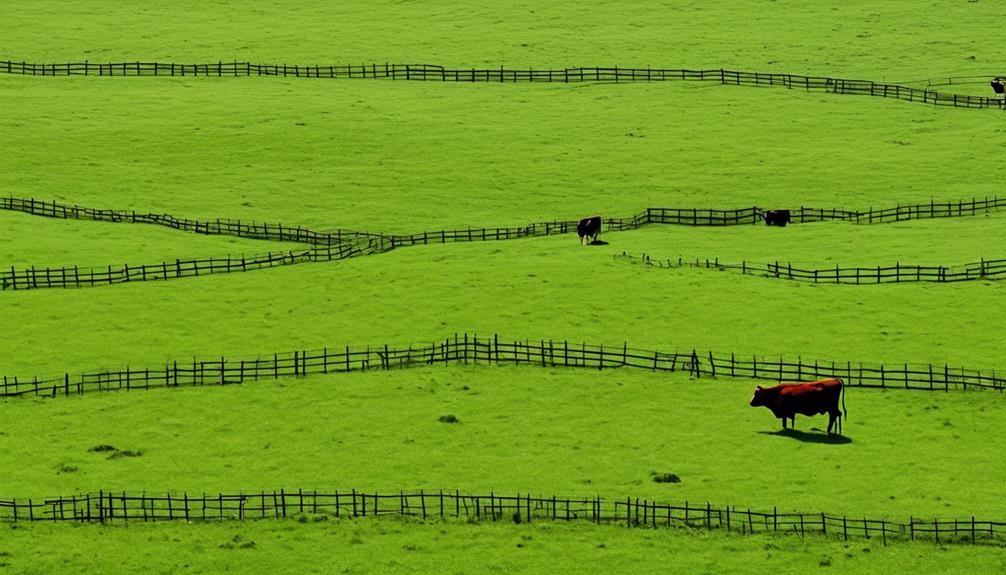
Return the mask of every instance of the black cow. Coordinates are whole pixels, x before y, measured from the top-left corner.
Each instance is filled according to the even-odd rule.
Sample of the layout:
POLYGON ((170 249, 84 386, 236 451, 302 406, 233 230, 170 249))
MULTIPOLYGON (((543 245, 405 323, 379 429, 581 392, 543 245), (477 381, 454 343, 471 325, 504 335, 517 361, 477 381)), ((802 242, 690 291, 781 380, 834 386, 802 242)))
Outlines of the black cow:
POLYGON ((591 241, 596 241, 600 233, 601 229, 602 221, 600 216, 595 216, 582 219, 577 223, 577 230, 582 246, 585 242, 585 239, 590 237, 591 241))
POLYGON ((791 219, 790 210, 780 209, 778 210, 768 210, 763 213, 763 217, 765 220, 766 225, 772 225, 784 227, 789 223, 791 219))

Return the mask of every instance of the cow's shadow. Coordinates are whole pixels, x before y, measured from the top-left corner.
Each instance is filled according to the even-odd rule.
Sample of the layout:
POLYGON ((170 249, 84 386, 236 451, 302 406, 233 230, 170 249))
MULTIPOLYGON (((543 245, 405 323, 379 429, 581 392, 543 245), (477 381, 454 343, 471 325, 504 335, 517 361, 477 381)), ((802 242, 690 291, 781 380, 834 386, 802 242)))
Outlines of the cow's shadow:
POLYGON ((609 245, 609 243, 605 241, 601 240, 594 240, 585 245, 600 246, 609 245))
POLYGON ((851 438, 839 434, 831 435, 815 428, 815 432, 808 432, 789 428, 772 432, 766 431, 757 432, 761 434, 778 436, 791 438, 800 441, 810 443, 818 443, 839 445, 848 444, 852 442, 851 438))

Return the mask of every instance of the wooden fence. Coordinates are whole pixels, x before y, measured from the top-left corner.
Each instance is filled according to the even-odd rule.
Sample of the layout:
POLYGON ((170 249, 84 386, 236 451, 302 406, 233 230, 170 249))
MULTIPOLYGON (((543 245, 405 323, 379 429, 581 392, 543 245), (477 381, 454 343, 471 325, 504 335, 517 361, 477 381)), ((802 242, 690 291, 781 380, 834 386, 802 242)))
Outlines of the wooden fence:
POLYGON ((865 95, 962 108, 1002 109, 1004 105, 1002 98, 942 93, 923 88, 865 80, 835 78, 792 74, 737 71, 721 69, 690 70, 686 69, 603 67, 587 67, 552 69, 478 68, 449 68, 428 64, 356 64, 334 66, 274 64, 257 64, 236 61, 199 64, 184 64, 153 62, 92 63, 87 62, 41 64, 9 60, 0 62, 0 73, 39 76, 109 76, 226 77, 272 76, 306 78, 375 79, 418 81, 501 83, 533 82, 546 83, 696 81, 709 81, 727 85, 772 86, 840 94, 865 95))
POLYGON ((152 264, 131 265, 127 264, 95 268, 66 267, 60 268, 41 268, 33 267, 22 270, 12 269, 0 272, 0 290, 19 290, 49 288, 76 288, 144 281, 163 280, 223 273, 241 272, 308 262, 331 261, 386 251, 379 239, 366 242, 344 242, 332 245, 312 246, 305 249, 247 255, 190 259, 152 264))
MULTIPOLYGON (((361 232, 343 229, 321 232, 301 227, 223 219, 203 221, 179 218, 166 214, 138 213, 134 211, 97 209, 26 198, 0 198, 0 208, 55 218, 155 224, 197 233, 231 235, 246 238, 288 241, 308 244, 311 248, 251 255, 188 259, 146 264, 110 265, 98 268, 74 266, 0 270, 0 290, 83 287, 244 271, 307 262, 328 261, 388 251, 397 247, 457 242, 504 240, 572 233, 576 231, 577 220, 540 222, 520 227, 455 229, 399 235, 361 232)), ((967 265, 960 269, 937 266, 896 266, 892 268, 856 268, 820 270, 801 270, 788 265, 722 264, 716 259, 705 266, 726 269, 737 267, 742 271, 809 281, 840 283, 881 283, 887 281, 954 281, 995 277, 1003 271, 999 260, 967 265)), ((903 205, 877 210, 856 211, 800 207, 791 211, 794 223, 839 220, 860 223, 884 223, 925 218, 972 216, 997 211, 1006 205, 1006 198, 973 198, 965 201, 903 205)), ((651 224, 667 224, 705 226, 748 225, 763 221, 764 209, 757 207, 730 210, 687 208, 649 208, 628 218, 607 218, 603 220, 605 231, 625 231, 651 224)))
POLYGON ((167 214, 139 213, 127 210, 98 209, 30 198, 0 197, 0 209, 62 219, 66 219, 155 224, 179 230, 209 235, 226 235, 256 239, 295 242, 316 245, 330 245, 349 240, 382 238, 382 234, 373 234, 348 230, 338 230, 320 232, 297 226, 286 226, 276 223, 250 223, 232 219, 196 220, 177 217, 167 214))
MULTIPOLYGON (((0 197, 0 209, 56 218, 155 224, 197 233, 294 242, 316 245, 328 245, 348 240, 377 239, 388 242, 391 247, 421 244, 534 237, 575 232, 578 220, 558 220, 533 223, 523 226, 495 228, 471 228, 421 232, 410 234, 389 234, 337 229, 324 232, 276 223, 248 223, 233 219, 193 220, 163 214, 141 213, 125 210, 98 209, 28 198, 0 197)), ((947 201, 899 205, 888 208, 855 210, 803 207, 790 209, 793 224, 835 220, 848 221, 861 224, 884 223, 935 218, 972 216, 996 212, 1006 207, 1006 198, 973 197, 969 200, 947 201)), ((648 208, 629 217, 603 217, 604 231, 623 231, 650 224, 709 226, 747 225, 762 223, 767 208, 755 207, 734 209, 682 208, 648 208)))
POLYGON ((944 283, 979 280, 998 280, 1006 278, 1006 260, 987 260, 951 266, 926 266, 897 263, 887 266, 855 267, 843 267, 839 266, 806 270, 788 263, 754 263, 743 260, 739 263, 720 262, 719 258, 687 260, 680 257, 676 260, 655 258, 648 255, 634 256, 624 253, 613 257, 665 269, 684 268, 699 268, 731 271, 780 279, 818 283, 837 283, 859 285, 867 285, 883 283, 932 282, 944 283))
MULTIPOLYGON (((972 216, 997 212, 1006 206, 1006 198, 993 197, 973 198, 969 200, 946 201, 911 204, 899 204, 893 207, 861 210, 849 210, 837 208, 817 208, 801 206, 797 208, 789 208, 792 224, 796 224, 835 220, 852 222, 860 224, 888 223, 924 219, 972 216)), ((647 224, 671 224, 705 226, 720 226, 754 224, 763 223, 765 210, 777 208, 751 207, 731 210, 686 208, 650 208, 635 217, 647 224)))
POLYGON ((315 513, 339 517, 403 516, 421 519, 468 519, 530 523, 544 520, 601 523, 621 523, 631 527, 683 527, 725 530, 742 534, 775 533, 831 535, 846 540, 853 537, 900 540, 929 540, 937 543, 1002 544, 1006 531, 1006 522, 971 518, 922 520, 913 517, 904 522, 819 513, 759 511, 727 505, 699 504, 670 504, 629 497, 621 499, 549 497, 526 494, 503 495, 491 492, 487 495, 440 491, 381 494, 354 490, 326 493, 315 490, 277 490, 269 492, 206 495, 208 494, 169 493, 158 495, 107 491, 59 497, 0 500, 0 521, 11 523, 26 522, 199 521, 283 518, 315 513))
POLYGON ((633 368, 664 372, 685 372, 694 377, 740 377, 781 382, 836 377, 841 377, 847 386, 898 389, 940 390, 992 389, 1003 393, 1006 381, 993 370, 981 370, 935 364, 875 364, 847 361, 790 359, 697 350, 665 352, 632 348, 625 344, 610 346, 552 340, 501 341, 499 336, 455 335, 442 341, 418 344, 328 348, 278 353, 253 359, 229 359, 225 357, 168 362, 162 366, 137 368, 127 367, 118 370, 50 376, 3 376, 0 385, 0 397, 78 395, 91 391, 144 390, 152 388, 236 384, 263 379, 315 374, 456 364, 499 364, 598 369, 633 368))

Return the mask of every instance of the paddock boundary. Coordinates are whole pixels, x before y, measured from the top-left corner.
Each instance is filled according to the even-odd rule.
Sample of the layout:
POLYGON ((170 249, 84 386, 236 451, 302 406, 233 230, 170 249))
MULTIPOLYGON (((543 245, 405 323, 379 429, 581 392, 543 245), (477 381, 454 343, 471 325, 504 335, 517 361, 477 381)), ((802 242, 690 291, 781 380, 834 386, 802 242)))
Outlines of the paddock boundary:
POLYGON ((729 531, 741 534, 784 533, 797 536, 816 535, 838 538, 879 538, 885 546, 890 541, 931 541, 937 544, 1001 545, 1006 535, 1006 522, 980 519, 923 519, 912 517, 907 522, 823 513, 761 511, 730 505, 699 503, 672 504, 631 497, 607 499, 601 497, 577 498, 523 494, 505 495, 491 491, 488 495, 439 490, 386 493, 351 490, 327 492, 282 489, 269 491, 209 495, 170 492, 160 495, 105 491, 67 496, 0 500, 0 523, 49 522, 89 523, 182 521, 193 522, 290 518, 309 514, 351 518, 389 516, 407 517, 419 520, 446 520, 457 519, 522 523, 549 521, 619 524, 641 528, 671 527, 729 531))
POLYGON ((72 374, 68 372, 53 376, 3 376, 0 385, 0 397, 31 396, 48 397, 82 395, 86 392, 147 390, 151 388, 199 387, 209 385, 230 385, 288 376, 299 377, 315 374, 397 369, 437 365, 538 365, 542 367, 584 368, 589 369, 634 368, 655 372, 682 372, 694 377, 738 377, 779 382, 838 377, 849 387, 938 391, 987 389, 1004 392, 1006 380, 994 371, 935 364, 882 364, 846 361, 789 359, 723 352, 692 350, 668 352, 630 348, 627 342, 616 345, 571 343, 567 340, 504 340, 496 334, 487 337, 464 333, 436 342, 337 347, 276 353, 251 359, 229 359, 223 356, 211 359, 173 360, 157 366, 72 374))
POLYGON ((59 63, 35 63, 7 60, 0 62, 0 74, 51 77, 88 76, 111 77, 276 77, 426 81, 465 83, 621 83, 680 81, 711 81, 725 85, 768 86, 845 95, 864 95, 959 108, 1004 109, 1004 99, 952 93, 944 93, 897 84, 866 80, 720 69, 677 69, 645 67, 588 67, 539 69, 493 68, 448 68, 433 64, 356 64, 336 65, 262 64, 238 61, 195 64, 185 64, 143 61, 108 63, 75 62, 59 63))
POLYGON ((951 283, 965 281, 1006 279, 1006 259, 989 260, 946 266, 915 265, 897 262, 893 265, 862 267, 843 267, 839 265, 826 268, 803 269, 788 262, 757 263, 743 260, 739 263, 720 262, 719 258, 672 259, 652 257, 646 254, 635 256, 624 252, 620 255, 616 254, 613 258, 663 269, 710 269, 778 279, 816 283, 863 285, 924 282, 951 283))
MULTIPOLYGON (((195 233, 305 243, 309 248, 249 255, 185 259, 148 264, 122 264, 94 267, 81 266, 12 268, 0 271, 0 291, 48 288, 76 288, 244 271, 308 262, 330 261, 384 252, 400 247, 458 242, 494 241, 575 233, 577 220, 540 222, 520 227, 455 229, 399 235, 343 230, 321 232, 302 227, 224 219, 202 221, 175 217, 168 214, 139 213, 135 211, 98 209, 28 198, 0 197, 0 209, 54 218, 154 224, 195 233)), ((855 211, 801 207, 792 211, 794 224, 836 220, 867 224, 947 217, 961 217, 992 213, 1006 207, 1006 198, 995 197, 965 201, 904 205, 878 210, 855 211)), ((707 226, 752 225, 763 221, 764 208, 752 207, 730 210, 687 208, 649 208, 628 218, 608 218, 603 220, 605 231, 625 231, 653 224, 707 226)), ((980 262, 977 274, 969 267, 963 271, 967 279, 992 277, 1000 272, 997 261, 980 262)), ((925 269, 925 277, 935 275, 945 278, 937 281, 959 281, 959 272, 941 266, 925 269)), ((800 273, 787 266, 785 270, 787 279, 802 279, 800 273)), ((896 282, 911 275, 899 269, 895 274, 896 282)), ((783 277, 777 261, 773 277, 783 277)), ((916 266, 916 276, 923 278, 923 268, 916 266)), ((878 268, 876 278, 888 278, 878 268)), ((742 272, 747 274, 747 263, 741 263, 742 272)), ((813 278, 814 271, 807 271, 807 278, 813 278)), ((721 267, 716 258, 714 267, 721 267)))

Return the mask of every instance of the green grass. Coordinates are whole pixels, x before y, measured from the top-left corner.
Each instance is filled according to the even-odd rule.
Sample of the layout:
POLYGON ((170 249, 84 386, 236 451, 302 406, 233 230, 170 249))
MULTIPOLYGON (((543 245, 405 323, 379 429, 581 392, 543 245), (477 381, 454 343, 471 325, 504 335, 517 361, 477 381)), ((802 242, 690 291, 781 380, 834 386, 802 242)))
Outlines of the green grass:
POLYGON ((627 216, 647 207, 865 207, 1000 195, 1004 173, 998 142, 1006 116, 992 111, 941 109, 886 99, 689 83, 566 86, 247 79, 4 78, 0 88, 6 111, 0 122, 0 187, 7 193, 106 208, 161 212, 197 219, 238 218, 314 227, 397 232, 508 225, 592 215, 627 216))
MULTIPOLYGON (((332 346, 439 340, 452 332, 500 333, 503 337, 562 339, 666 350, 698 348, 737 353, 859 361, 945 363, 986 369, 1001 368, 999 328, 1006 320, 1006 286, 1000 282, 863 286, 804 284, 711 271, 661 271, 617 261, 611 256, 622 251, 618 242, 599 249, 579 247, 574 236, 410 248, 332 263, 307 264, 245 273, 78 290, 38 290, 3 294, 0 320, 13 327, 0 349, 0 374, 33 375, 162 364, 167 360, 193 357, 248 357, 261 353, 332 346)), ((752 226, 747 233, 777 234, 778 230, 752 226)))
POLYGON ((806 267, 862 266, 891 265, 895 263, 926 265, 953 265, 992 259, 1006 259, 1006 243, 1000 240, 1006 232, 1006 216, 995 214, 986 216, 909 221, 886 224, 861 225, 843 222, 822 222, 777 228, 760 225, 720 227, 687 227, 655 225, 627 232, 605 234, 602 239, 610 243, 606 251, 625 252, 634 255, 645 253, 656 259, 718 259, 728 263, 744 261, 763 263, 778 261, 806 267), (953 241, 940 241, 936 238, 947 238, 953 241))
POLYGON ((882 4, 867 0, 823 0, 810 4, 794 0, 731 1, 714 3, 692 0, 663 3, 644 1, 594 3, 587 7, 566 0, 544 5, 482 2, 460 5, 444 1, 405 3, 384 0, 356 6, 345 2, 293 6, 275 1, 244 6, 188 0, 180 2, 154 1, 135 6, 85 2, 70 6, 54 0, 15 0, 9 4, 8 29, 0 43, 2 58, 56 61, 89 59, 93 61, 152 59, 198 62, 239 59, 281 63, 420 62, 473 66, 509 64, 514 66, 643 65, 774 70, 893 80, 912 80, 934 76, 1002 73, 998 31, 988 24, 1006 18, 1006 8, 996 3, 955 1, 936 5, 924 0, 882 4))
POLYGON ((101 394, 58 400, 7 400, 3 406, 7 419, 0 441, 0 459, 20 463, 0 470, 5 496, 38 497, 102 489, 157 492, 230 492, 285 488, 391 491, 435 489, 616 498, 628 496, 678 502, 709 502, 756 508, 837 513, 901 520, 910 517, 1006 517, 1006 504, 995 481, 1006 469, 1000 458, 981 456, 1006 446, 1006 404, 997 392, 938 393, 852 389, 846 393, 848 443, 821 443, 826 417, 797 417, 798 437, 775 434, 782 426, 767 409, 748 407, 755 381, 730 378, 691 380, 684 374, 658 374, 636 370, 592 370, 457 366, 260 381, 246 386, 101 394), (88 451, 99 444, 143 454, 111 459, 108 453, 88 451), (682 483, 654 483, 653 473, 676 473, 682 483), (453 425, 438 420, 449 414, 460 420, 453 425))
POLYGON ((150 264, 181 259, 247 254, 306 248, 303 244, 245 239, 231 236, 212 236, 178 231, 159 226, 55 219, 8 211, 0 210, 0 227, 3 231, 3 240, 0 244, 0 269, 35 267, 96 266, 131 264, 150 264))
MULTIPOLYGON (((27 78, 0 76, 0 193, 205 219, 227 218, 394 232, 505 225, 589 215, 623 216, 647 207, 874 207, 1001 194, 1003 113, 944 109, 892 100, 693 83, 559 86, 262 79, 27 78)), ((850 444, 830 445, 759 433, 779 426, 768 412, 746 407, 750 382, 697 382, 639 372, 556 372, 527 368, 452 368, 263 382, 248 387, 99 395, 56 401, 6 401, 0 440, 0 496, 121 487, 155 491, 355 485, 391 489, 428 486, 588 493, 624 492, 742 504, 886 515, 1006 514, 1000 490, 1003 404, 995 393, 851 392, 850 444), (103 442, 144 455, 110 460, 86 450, 103 442), (682 484, 655 484, 650 471, 677 473, 682 484)), ((874 361, 913 361, 998 367, 1006 305, 1002 285, 817 286, 690 270, 658 271, 613 260, 618 252, 811 264, 954 263, 1001 256, 1001 217, 860 227, 841 224, 708 230, 662 227, 605 236, 607 248, 579 249, 573 237, 416 248, 347 261, 152 284, 0 294, 0 373, 33 374, 159 364, 169 358, 241 356, 328 345, 434 340, 456 331, 603 342, 874 361)), ((1006 9, 992 2, 765 1, 522 5, 370 2, 366 6, 149 2, 134 6, 18 0, 7 8, 0 57, 52 62, 73 60, 254 61, 303 64, 425 62, 454 66, 656 66, 774 71, 905 82, 937 76, 1001 75, 997 27, 1006 9)), ((485 571, 678 570, 688 572, 996 572, 1004 569, 1000 550, 763 538, 559 525, 529 526, 416 525, 376 522, 151 525, 107 528, 35 525, 0 536, 0 564, 12 571, 281 571, 296 563, 304 571, 485 571), (223 549, 239 534, 257 543, 255 549, 223 549)), ((0 264, 38 265, 214 255, 276 245, 179 234, 167 230, 0 215, 0 264)), ((978 82, 959 91, 989 95, 978 82)))
POLYGON ((1006 566, 1000 548, 901 544, 885 547, 877 540, 844 542, 816 537, 739 536, 716 533, 639 529, 608 525, 538 523, 533 525, 432 523, 419 525, 400 520, 336 520, 303 524, 292 521, 260 521, 208 524, 136 524, 109 526, 32 525, 5 532, 0 547, 0 566, 11 572, 30 574, 138 572, 153 573, 219 573, 227 570, 244 573, 277 573, 294 569, 300 573, 487 573, 609 573, 613 572, 654 573, 681 572, 712 575, 778 573, 783 575, 816 572, 851 574, 912 571, 963 574, 1001 572, 1006 566))

